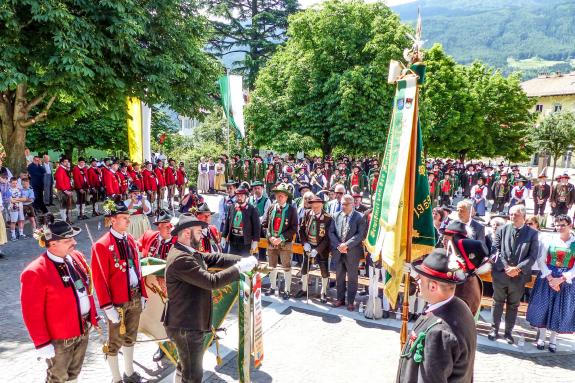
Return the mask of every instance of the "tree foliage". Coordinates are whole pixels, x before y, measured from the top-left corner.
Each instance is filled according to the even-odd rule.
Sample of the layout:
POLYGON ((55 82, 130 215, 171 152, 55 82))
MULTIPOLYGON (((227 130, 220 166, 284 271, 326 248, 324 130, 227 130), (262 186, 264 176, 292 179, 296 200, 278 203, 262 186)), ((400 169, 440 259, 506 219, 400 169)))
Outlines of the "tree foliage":
POLYGON ((393 87, 386 83, 389 60, 400 57, 404 48, 408 46, 406 35, 408 29, 390 9, 381 3, 368 4, 358 1, 330 1, 322 4, 322 8, 313 8, 290 16, 287 43, 280 48, 260 73, 246 109, 246 119, 250 138, 255 145, 288 152, 321 148, 324 154, 330 154, 333 148, 340 146, 347 148, 348 152, 367 153, 380 150, 385 141, 390 116, 393 87))
POLYGON ((534 101, 527 98, 520 86, 520 80, 517 74, 505 77, 498 71, 480 62, 476 62, 469 66, 458 65, 453 58, 445 54, 440 44, 435 44, 426 54, 425 62, 428 68, 425 84, 422 89, 420 117, 424 136, 424 145, 431 155, 465 158, 492 157, 501 156, 513 161, 524 160, 531 150, 526 138, 532 119, 529 110, 533 105, 534 101))
POLYGON ((572 149, 575 142, 575 114, 571 112, 558 112, 547 115, 541 123, 532 127, 530 132, 533 147, 539 151, 549 154, 553 160, 553 165, 552 180, 554 180, 557 161, 562 155, 566 154, 568 150, 572 149))
POLYGON ((0 64, 0 108, 1 138, 7 153, 8 165, 18 170, 25 166, 23 150, 27 128, 46 119, 49 111, 57 98, 72 99, 88 111, 95 110, 102 104, 107 104, 121 96, 138 96, 150 105, 163 103, 189 116, 198 115, 200 108, 208 108, 212 105, 211 92, 215 90, 215 79, 219 71, 218 63, 203 51, 210 25, 199 15, 194 2, 175 0, 92 1, 88 0, 6 0, 0 3, 0 45, 3 49, 0 64))
POLYGON ((208 13, 215 17, 213 23, 215 31, 211 44, 220 56, 232 55, 242 57, 241 59, 233 63, 236 70, 245 75, 248 87, 252 88, 259 70, 271 56, 279 43, 285 42, 288 16, 298 10, 298 0, 209 0, 204 3, 208 13))

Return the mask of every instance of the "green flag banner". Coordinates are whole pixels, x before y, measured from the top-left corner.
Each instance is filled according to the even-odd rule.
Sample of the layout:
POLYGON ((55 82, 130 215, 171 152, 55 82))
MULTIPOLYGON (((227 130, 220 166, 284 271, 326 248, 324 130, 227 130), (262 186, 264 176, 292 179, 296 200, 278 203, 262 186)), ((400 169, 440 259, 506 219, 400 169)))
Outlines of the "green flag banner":
POLYGON ((418 117, 418 75, 409 73, 397 81, 396 92, 394 99, 392 118, 386 144, 379 178, 375 193, 372 216, 365 243, 375 262, 381 259, 387 273, 385 293, 391 304, 395 305, 399 290, 404 262, 407 239, 407 210, 405 205, 408 198, 409 173, 411 161, 415 159, 417 168, 414 207, 414 223, 412 253, 412 261, 430 252, 435 243, 428 183, 424 160, 422 156, 422 148, 418 117), (414 127, 417 129, 417 153, 412 153, 411 140, 414 127))
POLYGON ((237 137, 241 138, 245 137, 245 133, 243 111, 244 102, 243 95, 243 82, 241 76, 231 75, 222 76, 218 79, 221 95, 221 100, 225 115, 228 121, 235 129, 237 137))

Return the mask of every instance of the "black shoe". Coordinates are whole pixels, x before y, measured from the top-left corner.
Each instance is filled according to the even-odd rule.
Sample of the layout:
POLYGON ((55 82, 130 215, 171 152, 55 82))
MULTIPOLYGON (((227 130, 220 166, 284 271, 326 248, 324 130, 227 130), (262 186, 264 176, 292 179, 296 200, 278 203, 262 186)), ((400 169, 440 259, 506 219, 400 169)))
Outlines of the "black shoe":
POLYGON ((499 337, 498 332, 495 328, 492 328, 489 333, 488 335, 488 339, 491 341, 495 341, 499 337))
POLYGON ((153 356, 153 360, 154 362, 158 362, 163 358, 165 354, 162 348, 158 347, 158 349, 154 355, 153 356))
POLYGON ((85 220, 89 219, 89 217, 88 216, 84 214, 83 216, 82 214, 82 218, 85 220))
POLYGON ((123 383, 140 383, 141 381, 141 376, 136 372, 135 372, 130 376, 128 377, 124 372, 123 377, 123 383))
POLYGON ((321 292, 320 301, 322 304, 326 304, 327 303, 327 299, 326 294, 322 293, 321 292))
POLYGON ((540 344, 542 343, 537 343, 536 346, 537 349, 541 351, 544 350, 545 346, 545 344, 544 343, 540 344))
POLYGON ((282 299, 287 300, 290 298, 290 294, 288 292, 284 291, 281 295, 282 299))
POLYGON ((302 298, 305 296, 306 296, 307 292, 303 290, 299 290, 297 294, 296 292, 295 298, 297 299, 302 298))
POLYGON ((549 352, 554 353, 556 352, 556 344, 550 343, 549 344, 549 352))
POLYGON ((270 296, 275 294, 275 289, 271 288, 269 289, 265 292, 266 297, 267 296, 270 296))
POLYGON ((509 332, 505 332, 504 335, 504 339, 506 339, 508 344, 514 344, 515 342, 513 337, 511 333, 509 332))

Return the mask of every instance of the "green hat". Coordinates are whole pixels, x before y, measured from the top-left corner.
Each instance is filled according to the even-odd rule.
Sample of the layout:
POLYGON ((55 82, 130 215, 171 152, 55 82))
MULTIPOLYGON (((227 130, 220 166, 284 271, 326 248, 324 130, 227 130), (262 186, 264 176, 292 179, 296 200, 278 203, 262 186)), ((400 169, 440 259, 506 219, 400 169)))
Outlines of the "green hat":
POLYGON ((287 196, 291 198, 292 196, 292 194, 290 190, 287 185, 287 184, 284 183, 280 183, 273 189, 272 190, 273 193, 283 193, 287 195, 287 196))
POLYGON ((259 181, 254 181, 253 183, 252 181, 251 187, 260 186, 264 187, 262 186, 264 186, 263 182, 259 181))

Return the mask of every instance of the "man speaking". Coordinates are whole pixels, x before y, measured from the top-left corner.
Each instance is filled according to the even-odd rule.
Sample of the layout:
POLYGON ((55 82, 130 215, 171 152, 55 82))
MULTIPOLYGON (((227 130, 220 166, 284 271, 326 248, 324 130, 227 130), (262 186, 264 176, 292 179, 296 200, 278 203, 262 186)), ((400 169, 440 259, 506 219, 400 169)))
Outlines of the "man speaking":
POLYGON ((201 240, 203 228, 207 227, 206 223, 193 216, 182 215, 172 231, 173 236, 177 236, 177 241, 168 254, 165 275, 168 297, 163 317, 163 321, 167 334, 175 344, 178 352, 179 360, 176 373, 175 382, 189 383, 201 383, 203 375, 203 345, 205 335, 211 332, 212 303, 212 290, 218 289, 234 281, 239 279, 240 273, 250 272, 258 263, 256 258, 252 256, 243 259, 236 255, 216 253, 201 253, 196 250, 201 240), (214 273, 209 273, 208 268, 216 268, 221 270, 214 273))

